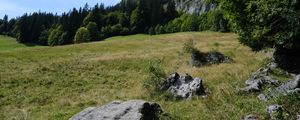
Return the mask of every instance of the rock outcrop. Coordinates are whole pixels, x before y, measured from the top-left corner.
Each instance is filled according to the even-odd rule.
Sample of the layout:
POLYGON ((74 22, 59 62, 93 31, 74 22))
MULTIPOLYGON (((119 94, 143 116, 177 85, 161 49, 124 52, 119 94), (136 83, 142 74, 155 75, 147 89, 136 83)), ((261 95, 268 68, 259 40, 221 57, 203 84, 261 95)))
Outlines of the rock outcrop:
POLYGON ((205 0, 174 0, 175 2, 175 3, 177 10, 182 11, 186 13, 193 14, 201 14, 205 12, 207 12, 213 9, 215 9, 216 5, 212 3, 206 3, 205 0))
POLYGON ((272 89, 267 92, 263 94, 261 94, 257 97, 262 100, 267 100, 280 95, 284 95, 284 96, 292 94, 299 94, 300 92, 300 74, 298 75, 293 79, 283 84, 278 87, 277 87, 274 89, 272 89))
MULTIPOLYGON (((159 1, 166 5, 171 1, 175 3, 176 10, 181 11, 188 14, 197 14, 199 15, 203 13, 207 12, 216 8, 216 4, 212 3, 206 3, 206 1, 204 0, 163 0, 159 1)), ((139 0, 123 0, 119 3, 121 4, 129 6, 133 6, 137 5, 138 1, 139 0)))
POLYGON ((191 98, 192 96, 199 95, 206 95, 205 90, 203 86, 203 80, 200 78, 193 78, 189 75, 180 76, 178 73, 173 73, 175 74, 170 75, 163 84, 162 84, 160 89, 163 91, 167 91, 171 92, 174 96, 184 98, 191 98))
POLYGON ((277 68, 277 64, 275 62, 271 62, 265 67, 263 67, 258 70, 252 74, 252 76, 245 82, 246 86, 246 87, 242 89, 247 92, 260 92, 262 90, 263 86, 268 85, 275 85, 275 86, 280 84, 278 80, 276 80, 272 79, 269 75, 269 72, 274 69, 277 68))
POLYGON ((153 103, 140 100, 133 100, 124 102, 120 101, 115 101, 101 107, 91 107, 86 109, 70 118, 69 120, 153 120, 158 118, 157 114, 161 113, 162 111, 160 105, 156 103, 153 103))
POLYGON ((254 115, 250 114, 250 115, 245 116, 243 120, 258 120, 258 117, 254 115))
POLYGON ((191 58, 190 65, 193 66, 200 67, 206 65, 218 64, 226 62, 233 62, 233 60, 229 57, 222 54, 223 53, 215 52, 204 53, 197 51, 195 52, 193 52, 191 58))
POLYGON ((278 105, 271 105, 269 106, 268 106, 266 110, 270 116, 272 120, 273 119, 276 119, 276 117, 283 116, 284 112, 284 110, 282 106, 278 105))

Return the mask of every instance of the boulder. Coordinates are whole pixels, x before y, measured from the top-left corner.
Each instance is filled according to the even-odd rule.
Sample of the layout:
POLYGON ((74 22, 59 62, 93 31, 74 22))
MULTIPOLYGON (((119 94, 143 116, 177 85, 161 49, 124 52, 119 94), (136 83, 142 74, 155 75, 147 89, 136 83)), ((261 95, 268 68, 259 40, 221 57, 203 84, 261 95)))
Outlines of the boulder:
POLYGON ((295 75, 294 79, 291 80, 285 83, 284 83, 278 87, 274 88, 276 89, 271 89, 271 90, 263 94, 259 95, 259 99, 262 100, 267 100, 280 95, 284 95, 284 96, 292 94, 296 94, 300 93, 300 85, 299 87, 300 81, 300 74, 296 76, 295 75))
POLYGON ((170 75, 163 84, 162 84, 160 89, 163 91, 167 91, 171 92, 174 96, 184 98, 191 98, 192 96, 199 95, 206 95, 205 90, 203 86, 203 80, 200 78, 194 78, 187 74, 188 75, 181 76, 177 73, 173 73, 175 74, 170 75))
POLYGON ((223 53, 215 52, 204 53, 197 51, 196 51, 192 53, 190 64, 191 66, 200 67, 206 65, 218 64, 226 62, 233 62, 233 60, 229 57, 222 54, 223 53))
POLYGON ((300 113, 298 113, 296 120, 300 120, 300 113))
POLYGON ((275 104, 277 105, 272 105, 268 106, 266 110, 272 119, 276 119, 276 117, 283 116, 284 110, 282 106, 275 104))
POLYGON ((271 62, 264 67, 263 67, 259 69, 251 75, 251 77, 245 82, 246 86, 246 87, 242 89, 247 92, 260 92, 262 90, 263 86, 268 85, 273 85, 278 86, 280 84, 278 80, 276 80, 272 79, 269 75, 269 72, 277 67, 277 63, 273 62, 275 61, 273 59, 271 62))
POLYGON ((270 85, 278 85, 279 83, 279 81, 271 79, 271 78, 267 76, 263 76, 261 77, 254 79, 256 78, 251 78, 245 82, 246 86, 244 89, 245 91, 250 92, 260 92, 263 86, 267 84, 270 85))
POLYGON ((115 101, 103 106, 99 107, 91 107, 86 109, 70 118, 69 120, 150 120, 157 119, 157 114, 161 113, 162 111, 159 104, 155 103, 148 102, 141 100, 132 100, 128 101, 124 101, 126 102, 119 101, 115 101))
POLYGON ((254 115, 250 114, 250 115, 245 116, 243 120, 258 120, 258 117, 254 115))

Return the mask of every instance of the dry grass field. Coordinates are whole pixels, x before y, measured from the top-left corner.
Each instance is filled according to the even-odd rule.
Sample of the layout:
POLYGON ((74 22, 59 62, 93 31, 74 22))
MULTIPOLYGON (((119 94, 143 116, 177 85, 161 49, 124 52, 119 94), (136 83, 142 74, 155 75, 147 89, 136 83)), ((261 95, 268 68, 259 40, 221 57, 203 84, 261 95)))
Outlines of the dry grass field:
POLYGON ((269 54, 262 52, 252 52, 248 47, 241 45, 238 41, 238 36, 232 33, 200 32, 188 32, 153 36, 143 35, 134 35, 130 36, 109 38, 104 41, 54 47, 27 45, 23 45, 16 43, 14 39, 2 36, 0 38, 0 119, 6 120, 17 119, 29 120, 34 119, 40 120, 51 119, 59 120, 68 118, 87 107, 105 104, 114 100, 120 100, 141 99, 158 102, 169 116, 174 119, 197 120, 218 120, 225 119, 238 120, 248 114, 255 114, 259 115, 261 119, 266 119, 265 106, 270 103, 257 100, 256 94, 242 95, 237 92, 241 87, 244 87, 244 81, 265 62, 269 54), (171 73, 175 71, 181 74, 187 73, 195 77, 200 77, 204 79, 204 83, 209 93, 207 98, 196 97, 191 100, 173 100, 165 99, 163 96, 151 97, 147 91, 143 87, 143 81, 148 77, 145 68, 148 62, 159 58, 163 61, 162 66, 166 73, 171 73), (190 55, 182 53, 182 45, 189 40, 193 40, 197 49, 204 51, 218 51, 234 59, 235 63, 227 63, 196 68, 191 67, 186 63, 190 60, 190 55))

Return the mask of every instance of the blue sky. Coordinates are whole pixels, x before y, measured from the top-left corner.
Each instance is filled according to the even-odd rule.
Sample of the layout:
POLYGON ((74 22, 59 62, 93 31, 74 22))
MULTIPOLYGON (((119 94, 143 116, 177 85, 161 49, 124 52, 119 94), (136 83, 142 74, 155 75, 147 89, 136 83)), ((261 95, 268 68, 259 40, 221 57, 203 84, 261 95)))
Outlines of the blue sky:
POLYGON ((120 0, 0 0, 0 18, 4 18, 3 17, 6 13, 9 17, 10 18, 14 18, 14 17, 23 15, 25 13, 30 13, 40 11, 45 12, 43 11, 50 12, 61 14, 63 12, 67 12, 74 7, 78 8, 85 5, 85 3, 87 3, 91 6, 93 6, 98 3, 103 3, 106 5, 104 6, 109 6, 117 4, 120 0))

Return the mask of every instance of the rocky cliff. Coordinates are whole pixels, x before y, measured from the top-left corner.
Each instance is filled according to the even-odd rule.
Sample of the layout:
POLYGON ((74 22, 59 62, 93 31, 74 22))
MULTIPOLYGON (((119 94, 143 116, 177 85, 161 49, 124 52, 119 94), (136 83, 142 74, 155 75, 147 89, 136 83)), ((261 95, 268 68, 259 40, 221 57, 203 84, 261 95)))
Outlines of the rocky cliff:
POLYGON ((201 13, 206 12, 215 8, 215 4, 211 3, 206 3, 205 0, 174 0, 175 2, 175 3, 177 10, 187 13, 192 14, 203 14, 201 13))
MULTIPOLYGON (((215 8, 215 4, 211 3, 206 3, 205 1, 207 0, 173 0, 175 3, 176 9, 185 13, 194 14, 201 14, 215 8)), ((138 0, 122 0, 121 4, 122 3, 126 5, 136 5, 136 4, 138 0)), ((167 3, 172 0, 162 0, 160 1, 164 4, 168 4, 167 3)))

